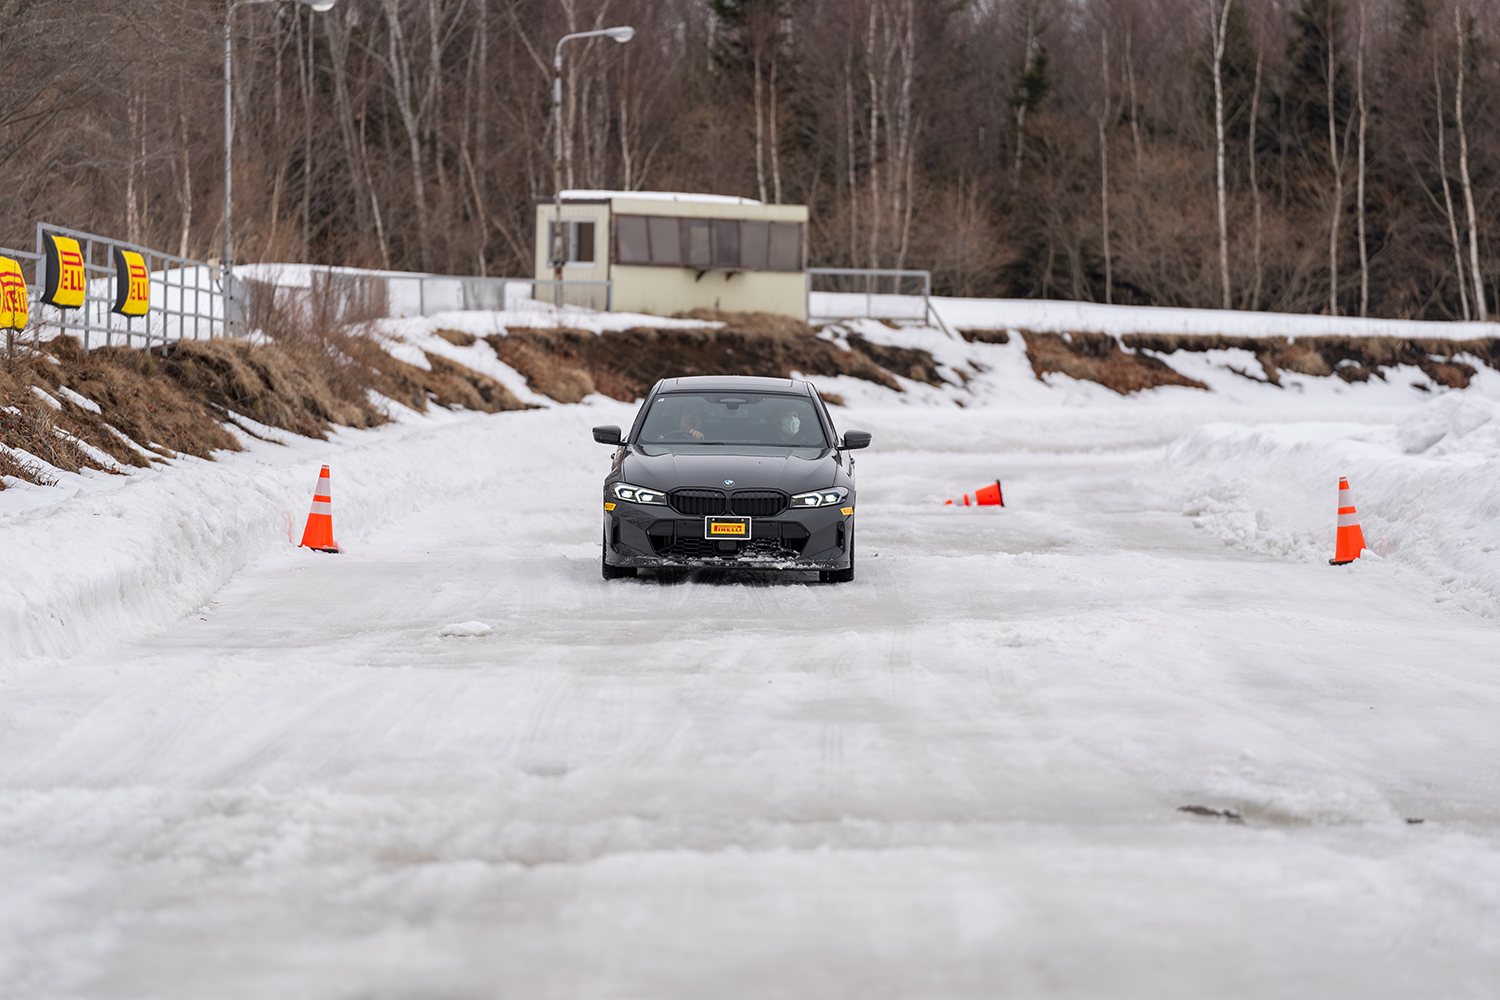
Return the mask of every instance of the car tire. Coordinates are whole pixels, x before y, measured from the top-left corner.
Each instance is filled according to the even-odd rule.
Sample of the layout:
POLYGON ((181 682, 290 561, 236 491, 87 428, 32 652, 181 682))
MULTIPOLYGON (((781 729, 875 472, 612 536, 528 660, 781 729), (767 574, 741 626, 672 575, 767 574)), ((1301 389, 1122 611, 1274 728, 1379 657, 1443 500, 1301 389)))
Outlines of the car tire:
POLYGON ((605 535, 602 542, 603 548, 601 552, 601 572, 603 580, 610 580, 636 577, 637 573, 635 567, 619 567, 611 566, 604 557, 608 546, 608 536, 605 535))
POLYGON ((826 583, 845 583, 852 582, 855 577, 855 550, 853 533, 851 529, 850 538, 850 559, 848 568, 837 570, 828 570, 820 571, 820 581, 826 583))

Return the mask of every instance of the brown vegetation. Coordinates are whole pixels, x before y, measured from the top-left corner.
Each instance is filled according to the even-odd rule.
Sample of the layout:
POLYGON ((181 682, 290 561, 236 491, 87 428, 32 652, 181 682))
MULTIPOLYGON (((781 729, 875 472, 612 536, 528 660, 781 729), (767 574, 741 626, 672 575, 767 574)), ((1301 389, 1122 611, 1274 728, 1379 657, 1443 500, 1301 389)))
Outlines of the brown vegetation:
POLYGON ((512 328, 507 335, 486 338, 501 359, 527 378, 529 387, 562 403, 576 402, 592 391, 625 401, 641 398, 656 381, 665 377, 724 374, 787 378, 795 373, 824 376, 852 376, 901 392, 900 385, 891 373, 936 385, 944 384, 929 351, 876 345, 856 335, 848 336, 850 351, 817 336, 816 331, 799 321, 765 314, 704 314, 696 317, 724 320, 724 327, 689 329, 636 329, 599 334, 581 330, 512 328))
POLYGON ((1384 369, 1400 365, 1417 367, 1436 384, 1452 388, 1466 388, 1477 369, 1459 358, 1463 355, 1500 370, 1500 337, 1468 340, 1410 339, 1383 337, 1302 337, 1292 341, 1285 337, 1249 337, 1155 334, 1129 334, 1120 339, 1126 347, 1162 353, 1238 349, 1253 353, 1271 384, 1280 385, 1282 371, 1312 376, 1336 375, 1347 382, 1366 381, 1372 376, 1385 379, 1384 369))
MULTIPOLYGON (((1231 366, 1231 370, 1249 379, 1283 386, 1283 372, 1319 377, 1336 376, 1346 382, 1364 382, 1373 377, 1384 380, 1391 366, 1418 367, 1433 383, 1450 388, 1466 388, 1477 370, 1464 357, 1500 370, 1500 338, 1455 340, 1320 336, 1298 338, 1179 334, 1128 334, 1119 338, 1099 332, 1043 333, 1022 330, 1028 357, 1038 378, 1052 372, 1099 383, 1123 394, 1162 385, 1206 386, 1175 371, 1157 356, 1180 352, 1200 353, 1218 350, 1240 350, 1252 353, 1264 372, 1264 378, 1231 366)), ((991 331, 963 331, 967 340, 982 340, 991 331)))
POLYGON ((52 480, 41 463, 72 473, 87 468, 113 471, 111 463, 88 450, 93 447, 121 465, 139 467, 183 453, 211 460, 215 451, 241 449, 225 424, 264 438, 263 426, 322 439, 332 426, 369 427, 387 420, 371 399, 372 391, 423 412, 429 403, 492 412, 526 408, 499 381, 441 356, 427 354, 430 371, 396 360, 365 332, 294 325, 284 320, 268 324, 281 338, 258 344, 236 339, 185 341, 147 351, 110 346, 84 353, 76 339, 67 336, 14 350, 0 367, 0 444, 33 455, 40 463, 0 450, 0 474, 49 485, 52 480), (63 387, 98 405, 98 414, 70 398, 63 387), (61 404, 55 409, 37 390, 61 404))
POLYGON ((1149 388, 1169 385, 1208 389, 1205 384, 1182 375, 1151 355, 1121 349, 1120 343, 1111 335, 1099 333, 1054 334, 1022 330, 1027 357, 1040 380, 1045 373, 1059 373, 1078 379, 1097 382, 1123 395, 1149 388))

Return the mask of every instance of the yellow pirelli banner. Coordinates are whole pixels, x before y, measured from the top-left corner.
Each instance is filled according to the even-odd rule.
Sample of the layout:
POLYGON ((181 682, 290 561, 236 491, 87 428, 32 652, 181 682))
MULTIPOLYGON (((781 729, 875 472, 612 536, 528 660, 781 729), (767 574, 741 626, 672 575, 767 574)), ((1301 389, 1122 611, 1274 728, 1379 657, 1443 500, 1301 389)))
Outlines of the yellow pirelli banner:
POLYGON ((116 271, 116 288, 113 312, 127 316, 145 316, 149 307, 149 275, 143 255, 136 252, 114 248, 113 254, 116 271))
POLYGON ((84 303, 86 282, 83 254, 77 240, 50 233, 43 233, 46 260, 46 280, 42 298, 43 303, 66 309, 79 308, 84 303))
POLYGON ((0 257, 0 329, 25 329, 29 320, 28 289, 19 263, 12 258, 0 257))

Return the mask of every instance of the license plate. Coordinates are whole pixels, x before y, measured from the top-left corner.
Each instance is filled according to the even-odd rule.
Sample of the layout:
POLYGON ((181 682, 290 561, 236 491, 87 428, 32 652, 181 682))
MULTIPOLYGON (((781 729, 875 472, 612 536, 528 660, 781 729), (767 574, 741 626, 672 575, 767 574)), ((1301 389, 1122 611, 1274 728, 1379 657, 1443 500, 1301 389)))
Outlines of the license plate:
POLYGON ((750 538, 750 518, 737 518, 705 517, 705 539, 723 539, 750 538))

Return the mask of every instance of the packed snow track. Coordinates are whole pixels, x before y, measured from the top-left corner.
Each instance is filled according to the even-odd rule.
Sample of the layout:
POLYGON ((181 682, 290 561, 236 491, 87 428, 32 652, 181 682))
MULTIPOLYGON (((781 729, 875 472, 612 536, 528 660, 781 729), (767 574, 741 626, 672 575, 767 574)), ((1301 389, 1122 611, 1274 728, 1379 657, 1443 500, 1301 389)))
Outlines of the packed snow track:
MULTIPOLYGON (((772 576, 599 580, 599 485, 608 461, 588 427, 629 421, 634 408, 606 401, 498 416, 449 415, 169 469, 54 514, 63 552, 101 533, 98 554, 152 565, 144 508, 205 552, 300 527, 320 462, 331 463, 337 556, 250 545, 222 569, 161 571, 204 597, 96 616, 87 641, 31 630, 32 654, 0 657, 0 993, 12 998, 956 997, 1485 996, 1500 976, 1500 634, 1494 563, 1497 464, 1489 437, 1472 457, 1408 456, 1398 443, 1426 410, 1330 400, 1272 412, 1181 393, 1158 400, 1043 410, 854 405, 834 418, 876 436, 859 461, 859 577, 844 587, 772 576), (1377 558, 1330 568, 1337 476, 1351 477, 1377 558), (1001 477, 1005 509, 942 505, 1001 477)), ((38 537, 43 511, 8 515, 12 542, 38 537)), ((137 608, 116 593, 98 607, 137 608)))

